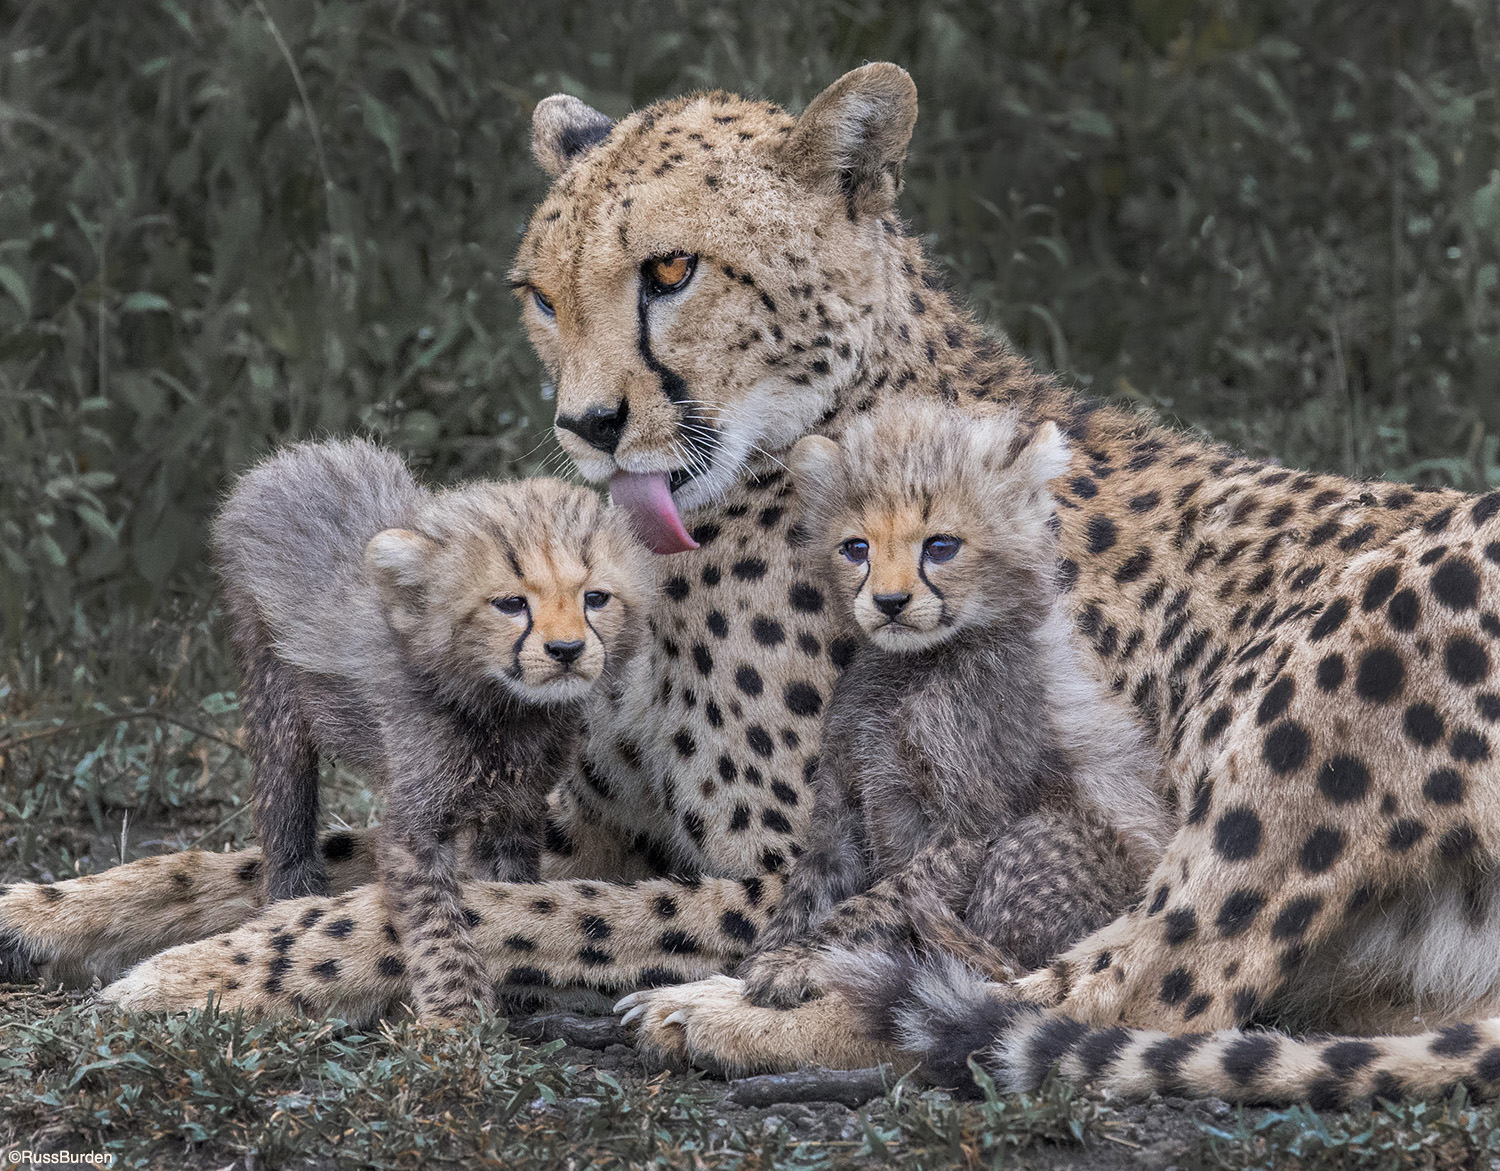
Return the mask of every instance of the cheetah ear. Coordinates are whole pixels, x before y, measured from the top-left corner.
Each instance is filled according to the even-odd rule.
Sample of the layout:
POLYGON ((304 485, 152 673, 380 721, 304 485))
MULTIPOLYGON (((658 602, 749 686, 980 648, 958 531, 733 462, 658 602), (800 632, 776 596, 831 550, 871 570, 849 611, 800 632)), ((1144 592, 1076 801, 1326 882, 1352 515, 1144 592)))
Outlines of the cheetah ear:
POLYGON ((534 110, 532 124, 532 149, 534 157, 548 175, 555 179, 562 175, 574 161, 606 138, 616 124, 611 119, 571 95, 556 94, 539 101, 534 110))
POLYGON ((797 491, 803 498, 811 498, 826 492, 838 478, 839 447, 825 436, 805 436, 795 444, 790 453, 789 464, 797 491))
POLYGON ((908 73, 897 65, 881 62, 863 66, 844 75, 817 96, 798 119, 780 153, 792 174, 813 188, 844 196, 851 217, 883 214, 892 208, 901 185, 901 168, 917 117, 917 90, 908 73))

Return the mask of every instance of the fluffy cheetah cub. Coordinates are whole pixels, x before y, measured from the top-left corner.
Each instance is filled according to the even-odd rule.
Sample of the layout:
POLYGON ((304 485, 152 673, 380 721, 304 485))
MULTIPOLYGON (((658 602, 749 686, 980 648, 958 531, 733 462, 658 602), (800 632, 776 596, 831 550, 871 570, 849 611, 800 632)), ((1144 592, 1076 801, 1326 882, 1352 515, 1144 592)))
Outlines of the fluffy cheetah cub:
POLYGON ((1164 844, 1168 828, 1157 790, 1161 768, 1129 713, 1080 664, 1059 594, 1049 481, 1066 467, 1066 446, 1054 423, 1031 427, 1012 411, 981 422, 936 403, 897 401, 850 427, 839 446, 823 436, 804 438, 791 453, 808 535, 832 593, 869 639, 837 684, 827 714, 814 788, 811 840, 793 870, 772 924, 743 972, 752 1001, 785 1006, 817 990, 820 946, 847 942, 962 951, 989 970, 1029 971, 1116 915, 1145 881, 1164 844))
POLYGON ((289 446, 240 478, 217 520, 213 541, 240 672, 246 737, 253 762, 255 808, 269 900, 327 892, 327 877, 316 848, 319 755, 338 757, 382 786, 389 802, 377 848, 380 878, 407 957, 417 1012, 426 1019, 460 1016, 475 1002, 492 1001, 459 896, 459 832, 467 836, 467 870, 479 878, 536 880, 548 793, 570 760, 583 697, 599 679, 610 678, 636 639, 647 594, 647 554, 595 494, 552 479, 474 484, 436 493, 420 488, 397 457, 363 441, 289 446))

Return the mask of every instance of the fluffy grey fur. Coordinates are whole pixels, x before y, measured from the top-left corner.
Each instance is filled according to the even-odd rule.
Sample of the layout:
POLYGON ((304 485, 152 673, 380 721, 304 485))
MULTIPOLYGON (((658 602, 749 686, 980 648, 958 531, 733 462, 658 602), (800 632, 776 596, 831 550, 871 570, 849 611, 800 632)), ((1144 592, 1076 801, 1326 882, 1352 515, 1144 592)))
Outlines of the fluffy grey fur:
POLYGON ((254 804, 264 857, 266 895, 272 900, 327 892, 326 872, 316 847, 319 756, 336 757, 385 789, 388 805, 379 847, 382 880, 408 956, 418 1008, 423 1015, 460 1015, 474 998, 489 1000, 459 897, 459 834, 467 834, 468 870, 494 880, 536 880, 548 794, 568 765, 579 724, 579 702, 593 680, 609 673, 634 642, 645 580, 644 551, 593 493, 552 480, 476 485, 435 493, 418 486, 398 457, 361 440, 287 447, 242 477, 216 520, 214 543, 242 686, 245 732, 254 767, 254 804), (546 626, 574 622, 572 641, 550 642, 546 626), (519 615, 496 611, 506 598, 530 599, 519 615))
POLYGON ((752 1000, 785 1005, 810 992, 806 947, 882 937, 901 947, 950 947, 926 926, 949 915, 999 953, 1002 961, 979 966, 1018 972, 1035 968, 1120 912, 1151 871, 1167 829, 1157 792, 1160 768, 1129 715, 1081 666, 1059 598, 1048 479, 1064 464, 1064 447, 1054 427, 1031 430, 1012 414, 979 425, 933 404, 898 404, 850 430, 838 448, 824 439, 801 443, 793 458, 812 540, 831 552, 829 585, 870 637, 837 685, 828 709, 817 773, 811 841, 793 869, 775 918, 745 970, 752 1000), (958 554, 943 563, 928 560, 923 541, 936 533, 961 541, 958 554), (895 616, 862 603, 865 596, 890 599, 899 582, 908 608, 895 616), (852 574, 845 551, 851 539, 869 546, 852 574), (911 630, 894 631, 910 612, 911 630))

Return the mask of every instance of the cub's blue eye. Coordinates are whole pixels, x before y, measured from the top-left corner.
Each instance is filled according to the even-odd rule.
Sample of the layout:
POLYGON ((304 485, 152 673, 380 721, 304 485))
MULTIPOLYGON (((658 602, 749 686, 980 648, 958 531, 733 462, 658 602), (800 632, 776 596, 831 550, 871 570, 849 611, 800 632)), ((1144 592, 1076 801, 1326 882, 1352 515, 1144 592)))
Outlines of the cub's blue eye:
POLYGON ((532 293, 533 299, 539 310, 545 315, 549 317, 555 316, 555 306, 551 298, 540 290, 533 288, 532 293))
POLYGON ((860 538, 851 538, 843 542, 840 547, 841 554, 853 564, 863 564, 868 560, 869 552, 868 542, 860 538))
POLYGON ((492 599, 492 605, 503 614, 514 616, 524 612, 529 608, 526 598, 522 596, 510 596, 501 598, 492 599))
POLYGON ((926 559, 939 563, 949 561, 955 556, 962 544, 962 539, 949 535, 937 535, 927 539, 923 546, 923 554, 926 559))
POLYGON ((595 610, 604 608, 610 601, 612 596, 609 592, 600 590, 593 590, 585 592, 584 601, 586 609, 595 610))

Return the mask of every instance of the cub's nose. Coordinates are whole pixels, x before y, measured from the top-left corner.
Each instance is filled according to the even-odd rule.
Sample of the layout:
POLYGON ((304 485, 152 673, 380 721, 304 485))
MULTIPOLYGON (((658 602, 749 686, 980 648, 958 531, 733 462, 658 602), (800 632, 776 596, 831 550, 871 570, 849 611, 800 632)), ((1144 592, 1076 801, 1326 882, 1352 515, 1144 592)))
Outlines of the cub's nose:
POLYGON ((872 600, 877 608, 888 617, 894 618, 900 614, 911 600, 912 596, 910 593, 889 593, 874 595, 872 600))
POLYGON ((549 641, 544 644, 544 648, 548 655, 559 662, 565 664, 570 664, 577 660, 583 652, 586 643, 582 640, 573 640, 569 641, 549 641))
POLYGON ((580 415, 558 415, 555 420, 557 426, 577 434, 593 447, 612 454, 618 446, 626 421, 629 405, 623 398, 615 408, 591 407, 580 415))

